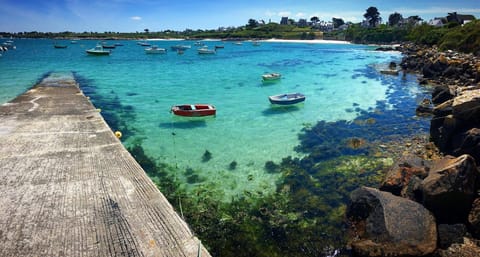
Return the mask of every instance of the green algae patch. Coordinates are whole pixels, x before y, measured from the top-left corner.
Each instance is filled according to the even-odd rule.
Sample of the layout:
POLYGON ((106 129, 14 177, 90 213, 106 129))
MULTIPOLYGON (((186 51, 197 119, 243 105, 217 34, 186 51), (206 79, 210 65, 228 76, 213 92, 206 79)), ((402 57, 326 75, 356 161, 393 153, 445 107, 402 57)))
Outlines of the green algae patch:
POLYGON ((346 225, 344 219, 345 210, 350 192, 361 185, 375 186, 380 182, 385 172, 393 163, 392 159, 366 156, 342 156, 310 165, 303 159, 287 157, 279 164, 269 162, 266 166, 280 176, 273 194, 265 194, 260 190, 248 190, 226 201, 219 201, 219 195, 222 195, 223 187, 235 187, 233 184, 218 184, 194 177, 198 172, 192 169, 174 173, 175 168, 155 161, 147 156, 140 145, 136 145, 128 149, 163 193, 194 231, 213 256, 320 256, 329 254, 335 249, 342 249, 346 244, 346 225), (193 177, 191 182, 199 183, 196 187, 187 189, 180 176, 193 177))

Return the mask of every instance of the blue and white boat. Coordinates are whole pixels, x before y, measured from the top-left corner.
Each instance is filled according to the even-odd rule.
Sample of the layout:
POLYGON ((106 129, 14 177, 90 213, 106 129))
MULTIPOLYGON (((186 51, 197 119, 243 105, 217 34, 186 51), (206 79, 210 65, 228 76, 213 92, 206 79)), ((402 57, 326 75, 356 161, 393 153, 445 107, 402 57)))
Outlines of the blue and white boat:
POLYGON ((300 93, 287 93, 285 94, 281 94, 277 95, 269 96, 269 100, 271 104, 283 105, 287 105, 296 104, 305 101, 306 98, 304 94, 300 93))

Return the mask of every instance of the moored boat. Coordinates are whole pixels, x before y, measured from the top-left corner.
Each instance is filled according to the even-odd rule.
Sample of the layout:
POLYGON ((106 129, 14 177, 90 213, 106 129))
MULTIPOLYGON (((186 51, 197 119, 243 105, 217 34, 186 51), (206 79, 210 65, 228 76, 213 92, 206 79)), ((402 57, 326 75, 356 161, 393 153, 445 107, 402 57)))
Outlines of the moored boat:
POLYGON ((191 117, 196 117, 209 116, 216 115, 216 109, 213 105, 207 104, 184 104, 182 105, 175 105, 171 107, 171 112, 176 115, 180 116, 191 117))
POLYGON ((215 50, 206 48, 207 47, 205 47, 197 49, 199 55, 200 54, 215 54, 216 52, 215 50))
POLYGON ((171 50, 175 51, 182 50, 186 50, 191 48, 191 46, 189 45, 173 45, 175 46, 171 46, 171 50))
POLYGON ((151 46, 151 44, 147 42, 137 42, 138 45, 143 46, 151 46))
POLYGON ((154 45, 153 46, 145 49, 145 52, 148 54, 162 54, 166 53, 166 49, 164 48, 159 48, 158 46, 154 45))
POLYGON ((102 44, 102 47, 105 49, 115 49, 116 47, 117 46, 113 45, 102 44))
POLYGON ((270 74, 266 74, 262 75, 262 80, 265 81, 272 81, 279 80, 281 78, 281 74, 279 73, 268 73, 270 74))
POLYGON ((109 50, 105 50, 102 45, 98 45, 94 47, 94 48, 86 50, 87 53, 93 55, 108 55, 112 52, 109 50))
POLYGON ((54 48, 59 49, 63 49, 67 48, 67 45, 64 45, 56 44, 55 43, 54 48))
POLYGON ((306 98, 305 95, 304 95, 300 93, 288 93, 284 94, 281 94, 277 95, 269 96, 269 100, 271 104, 285 105, 289 105, 299 103, 305 101, 306 98))

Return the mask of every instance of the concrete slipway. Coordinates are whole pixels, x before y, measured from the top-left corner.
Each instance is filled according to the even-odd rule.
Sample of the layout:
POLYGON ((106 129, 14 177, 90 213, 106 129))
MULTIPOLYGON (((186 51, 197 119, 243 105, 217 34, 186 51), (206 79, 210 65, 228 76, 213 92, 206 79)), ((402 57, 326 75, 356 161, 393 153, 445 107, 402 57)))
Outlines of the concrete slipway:
POLYGON ((72 76, 52 74, 37 85, 8 103, 0 105, 0 256, 169 256, 210 256, 184 222, 130 154, 126 150, 105 122, 99 112, 81 91, 72 76))

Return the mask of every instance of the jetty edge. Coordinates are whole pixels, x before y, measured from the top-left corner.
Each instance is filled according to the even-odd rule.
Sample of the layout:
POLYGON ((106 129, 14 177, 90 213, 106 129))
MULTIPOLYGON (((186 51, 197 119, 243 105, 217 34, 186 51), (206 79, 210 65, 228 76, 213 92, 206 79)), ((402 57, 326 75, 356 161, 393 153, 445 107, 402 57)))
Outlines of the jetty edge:
POLYGON ((134 159, 111 130, 99 112, 82 92, 71 73, 52 73, 23 94, 0 106, 0 256, 167 256, 172 257, 198 256, 209 257, 209 253, 134 159))

